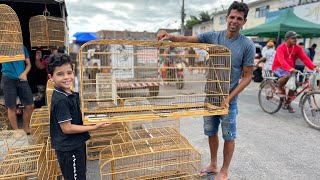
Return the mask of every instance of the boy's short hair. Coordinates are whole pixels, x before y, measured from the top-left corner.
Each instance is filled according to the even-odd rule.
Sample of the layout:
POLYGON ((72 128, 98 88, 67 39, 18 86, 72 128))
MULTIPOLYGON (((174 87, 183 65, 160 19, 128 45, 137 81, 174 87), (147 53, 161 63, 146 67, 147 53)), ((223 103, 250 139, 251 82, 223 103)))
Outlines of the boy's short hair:
POLYGON ((69 55, 62 53, 56 53, 58 54, 54 54, 49 57, 47 65, 49 74, 52 75, 53 75, 54 71, 56 67, 59 67, 65 64, 70 64, 71 68, 73 69, 72 63, 71 61, 71 57, 69 55))
POLYGON ((233 10, 237 10, 239 12, 243 12, 244 14, 244 19, 246 19, 249 11, 249 9, 246 3, 238 2, 239 1, 234 1, 230 6, 228 9, 228 11, 227 15, 230 15, 232 9, 233 10))

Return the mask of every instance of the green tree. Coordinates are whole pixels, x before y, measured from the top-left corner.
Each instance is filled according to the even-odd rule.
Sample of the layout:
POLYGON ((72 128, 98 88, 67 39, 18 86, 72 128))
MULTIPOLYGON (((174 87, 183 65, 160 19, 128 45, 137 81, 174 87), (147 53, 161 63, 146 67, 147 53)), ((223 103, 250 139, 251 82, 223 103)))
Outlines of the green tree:
POLYGON ((213 19, 214 18, 210 15, 208 15, 210 14, 206 11, 207 12, 203 11, 199 14, 199 18, 198 18, 195 16, 190 16, 191 19, 187 20, 186 23, 186 27, 189 29, 191 29, 194 25, 199 24, 203 22, 209 21, 213 19))
POLYGON ((189 30, 190 29, 195 25, 201 23, 201 21, 195 16, 190 16, 191 19, 186 21, 186 26, 189 30))
POLYGON ((202 22, 204 22, 212 20, 212 18, 206 10, 206 12, 202 11, 204 12, 201 12, 199 16, 200 16, 201 23, 202 22))

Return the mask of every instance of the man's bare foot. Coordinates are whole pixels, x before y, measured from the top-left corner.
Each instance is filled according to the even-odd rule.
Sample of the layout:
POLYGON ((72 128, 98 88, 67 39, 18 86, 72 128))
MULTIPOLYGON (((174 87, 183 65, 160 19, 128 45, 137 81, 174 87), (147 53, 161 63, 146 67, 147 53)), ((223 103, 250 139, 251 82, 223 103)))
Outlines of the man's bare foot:
POLYGON ((228 180, 228 174, 223 172, 219 172, 214 178, 214 180, 228 180))
POLYGON ((218 172, 218 168, 216 167, 208 166, 202 170, 201 171, 199 175, 200 175, 200 177, 206 176, 206 175, 210 174, 211 175, 219 173, 218 172))

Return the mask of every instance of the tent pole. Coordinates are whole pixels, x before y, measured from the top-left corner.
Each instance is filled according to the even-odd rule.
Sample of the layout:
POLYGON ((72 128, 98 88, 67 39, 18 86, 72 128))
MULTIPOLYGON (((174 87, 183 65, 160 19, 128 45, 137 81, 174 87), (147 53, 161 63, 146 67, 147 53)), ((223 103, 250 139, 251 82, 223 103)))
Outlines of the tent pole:
POLYGON ((279 47, 277 46, 281 44, 280 34, 280 30, 278 31, 277 42, 276 47, 279 47))

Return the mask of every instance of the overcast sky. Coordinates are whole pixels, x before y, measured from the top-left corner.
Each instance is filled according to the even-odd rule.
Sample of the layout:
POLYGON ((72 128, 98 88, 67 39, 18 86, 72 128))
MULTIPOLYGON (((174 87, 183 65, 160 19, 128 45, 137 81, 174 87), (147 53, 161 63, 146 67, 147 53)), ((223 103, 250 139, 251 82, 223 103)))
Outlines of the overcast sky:
MULTIPOLYGON (((75 32, 95 32, 101 30, 115 30, 144 31, 155 32, 160 28, 179 28, 181 21, 181 12, 182 0, 66 0, 70 33, 71 37, 75 32)), ((198 16, 201 11, 208 11, 210 14, 223 6, 227 8, 234 0, 185 0, 185 6, 186 20, 190 18, 190 15, 198 16)), ((246 0, 243 2, 251 2, 255 0, 246 0)))

